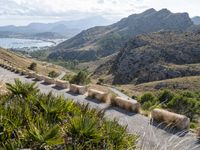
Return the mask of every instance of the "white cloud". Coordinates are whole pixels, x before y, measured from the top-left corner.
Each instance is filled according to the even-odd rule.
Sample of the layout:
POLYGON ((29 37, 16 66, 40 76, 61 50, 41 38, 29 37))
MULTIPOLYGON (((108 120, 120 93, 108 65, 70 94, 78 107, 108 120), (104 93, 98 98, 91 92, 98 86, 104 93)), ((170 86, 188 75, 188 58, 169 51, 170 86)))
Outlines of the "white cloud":
POLYGON ((159 0, 0 0, 0 20, 1 18, 0 26, 4 23, 6 24, 6 20, 10 22, 12 17, 13 22, 21 20, 30 20, 29 22, 34 18, 40 20, 41 18, 45 18, 45 20, 55 20, 72 19, 76 19, 96 15, 100 15, 109 18, 122 18, 134 13, 138 13, 143 11, 149 8, 154 8, 158 10, 163 8, 167 8, 174 12, 189 12, 191 17, 192 16, 200 15, 200 10, 199 8, 200 4, 199 0, 159 0))

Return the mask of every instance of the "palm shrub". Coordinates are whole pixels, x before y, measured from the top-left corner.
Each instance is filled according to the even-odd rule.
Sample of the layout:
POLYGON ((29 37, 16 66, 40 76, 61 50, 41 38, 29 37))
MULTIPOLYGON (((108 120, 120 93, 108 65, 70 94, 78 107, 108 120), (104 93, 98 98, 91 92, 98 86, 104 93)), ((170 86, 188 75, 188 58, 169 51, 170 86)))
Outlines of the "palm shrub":
POLYGON ((44 94, 39 93, 35 83, 23 83, 16 79, 14 84, 8 84, 7 87, 10 91, 8 95, 0 97, 0 149, 12 150, 28 148, 40 150, 73 148, 76 149, 123 149, 134 148, 137 138, 133 135, 128 135, 126 132, 126 127, 119 126, 116 121, 114 122, 105 120, 104 116, 104 112, 93 109, 90 109, 88 105, 84 105, 76 104, 70 100, 67 100, 62 97, 55 97, 52 93, 44 94))
POLYGON ((36 86, 36 82, 30 83, 32 84, 28 83, 24 83, 19 80, 20 79, 15 79, 15 83, 13 84, 7 83, 6 86, 7 84, 7 89, 11 92, 13 96, 16 96, 24 98, 28 97, 30 95, 34 95, 38 93, 39 91, 36 86))

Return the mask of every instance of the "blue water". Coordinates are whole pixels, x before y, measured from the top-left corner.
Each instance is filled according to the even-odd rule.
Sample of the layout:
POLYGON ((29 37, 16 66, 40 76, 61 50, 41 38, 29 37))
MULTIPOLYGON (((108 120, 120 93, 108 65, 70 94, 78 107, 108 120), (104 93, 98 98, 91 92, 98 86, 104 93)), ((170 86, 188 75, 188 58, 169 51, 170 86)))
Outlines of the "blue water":
POLYGON ((30 49, 31 48, 40 48, 48 46, 48 47, 51 46, 55 46, 58 42, 60 40, 55 40, 54 42, 46 41, 39 40, 25 39, 9 38, 0 38, 0 47, 10 49, 10 48, 15 49, 19 49, 26 48, 30 49))

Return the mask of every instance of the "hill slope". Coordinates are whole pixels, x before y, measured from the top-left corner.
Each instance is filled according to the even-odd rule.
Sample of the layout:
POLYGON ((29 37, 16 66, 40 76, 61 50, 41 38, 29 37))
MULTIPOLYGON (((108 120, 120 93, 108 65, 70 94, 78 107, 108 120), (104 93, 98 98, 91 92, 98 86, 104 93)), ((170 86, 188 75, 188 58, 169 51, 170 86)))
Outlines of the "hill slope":
POLYGON ((76 36, 60 44, 54 48, 54 52, 49 55, 49 58, 54 59, 63 58, 61 59, 67 60, 72 59, 70 60, 76 59, 82 61, 87 61, 94 60, 100 57, 104 57, 112 54, 118 51, 126 43, 129 38, 132 38, 140 34, 146 33, 163 30, 185 30, 193 24, 187 13, 177 13, 175 14, 166 9, 164 9, 157 11, 153 9, 150 9, 140 14, 134 14, 126 18, 125 18, 118 22, 109 26, 102 26, 96 27, 86 30, 82 32, 76 36))
POLYGON ((3 49, 0 48, 0 58, 1 60, 5 60, 9 62, 13 65, 17 67, 27 69, 27 68, 30 64, 34 62, 37 63, 37 72, 41 74, 48 75, 49 72, 52 71, 56 71, 58 73, 62 73, 63 71, 65 72, 69 72, 69 71, 59 66, 58 66, 44 62, 39 61, 32 59, 26 57, 15 53, 11 51, 3 49))
POLYGON ((197 17, 193 17, 192 20, 195 25, 200 25, 200 17, 198 15, 197 17))
POLYGON ((156 33, 152 33, 139 36, 134 39, 129 41, 116 57, 112 59, 105 64, 100 66, 95 72, 94 74, 99 76, 107 74, 107 75, 112 76, 111 81, 115 84, 141 83, 160 80, 180 77, 187 76, 191 76, 200 75, 200 34, 196 33, 192 33, 168 32, 158 32, 156 33))

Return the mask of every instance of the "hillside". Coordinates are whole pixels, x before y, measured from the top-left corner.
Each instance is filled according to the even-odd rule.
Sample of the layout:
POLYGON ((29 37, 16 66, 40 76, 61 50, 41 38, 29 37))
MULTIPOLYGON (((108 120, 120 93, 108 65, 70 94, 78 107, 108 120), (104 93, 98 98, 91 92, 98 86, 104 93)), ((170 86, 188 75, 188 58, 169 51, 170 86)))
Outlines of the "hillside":
POLYGON ((72 38, 60 44, 54 48, 54 52, 52 52, 49 56, 50 59, 57 59, 72 60, 76 59, 80 61, 88 61, 95 60, 99 58, 107 56, 119 51, 120 48, 122 48, 129 38, 132 38, 140 34, 146 33, 163 30, 184 30, 193 25, 193 24, 187 13, 171 13, 168 9, 164 9, 157 11, 153 9, 150 9, 140 14, 135 14, 128 16, 130 17, 125 18, 118 22, 109 26, 100 26, 96 27, 83 31, 79 34, 72 38))
POLYGON ((146 83, 138 84, 139 85, 129 84, 121 85, 117 87, 120 90, 125 91, 129 96, 136 95, 134 96, 139 96, 146 92, 157 92, 158 90, 162 90, 167 89, 173 91, 178 91, 176 90, 184 91, 188 91, 199 92, 200 90, 200 76, 189 76, 187 77, 183 77, 171 79, 163 80, 159 81, 155 81, 146 83))
POLYGON ((200 75, 200 34, 196 33, 166 32, 157 32, 139 36, 129 41, 116 57, 110 60, 96 69, 94 75, 99 76, 105 76, 106 74, 108 80, 114 84, 127 84, 132 83, 137 84, 147 82, 167 79, 187 76, 191 76, 200 75))
POLYGON ((198 15, 197 17, 193 17, 192 20, 195 25, 200 25, 200 17, 198 15))
POLYGON ((37 72, 41 74, 48 75, 49 72, 51 71, 55 71, 59 73, 65 72, 69 72, 69 71, 59 66, 58 66, 44 62, 42 62, 32 59, 26 57, 22 55, 20 55, 11 51, 3 49, 0 48, 0 59, 7 60, 8 62, 12 62, 10 63, 15 66, 20 68, 24 68, 24 69, 26 68, 33 62, 37 63, 37 72))

